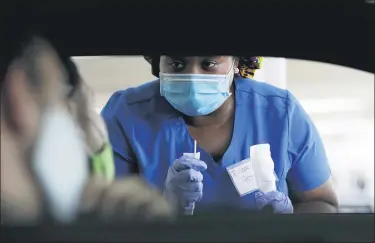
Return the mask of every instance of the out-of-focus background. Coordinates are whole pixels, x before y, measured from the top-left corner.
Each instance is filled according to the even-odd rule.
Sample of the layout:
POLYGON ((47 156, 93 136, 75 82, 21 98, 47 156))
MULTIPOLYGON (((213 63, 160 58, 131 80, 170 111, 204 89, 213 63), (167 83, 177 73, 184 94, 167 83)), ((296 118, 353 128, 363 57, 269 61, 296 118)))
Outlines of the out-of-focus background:
MULTIPOLYGON (((312 118, 320 133, 325 145, 328 156, 330 160, 334 183, 339 197, 342 212, 364 212, 370 208, 374 212, 374 74, 340 66, 324 63, 300 60, 267 57, 264 63, 263 69, 257 72, 255 79, 259 81, 264 81, 289 90, 295 95, 312 118)), ((140 56, 127 56, 122 57, 74 57, 84 79, 94 90, 96 102, 95 106, 99 112, 114 91, 138 85, 156 79, 152 76, 150 65, 140 56)))

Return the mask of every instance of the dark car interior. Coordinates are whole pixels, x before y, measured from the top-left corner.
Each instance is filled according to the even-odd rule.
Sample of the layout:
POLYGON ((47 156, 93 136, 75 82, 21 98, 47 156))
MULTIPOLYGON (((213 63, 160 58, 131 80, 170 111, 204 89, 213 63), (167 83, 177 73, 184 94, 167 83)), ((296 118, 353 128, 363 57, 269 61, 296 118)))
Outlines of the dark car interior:
MULTIPOLYGON (((257 55, 294 58, 336 64, 367 72, 374 73, 375 61, 375 27, 374 3, 370 1, 313 1, 305 2, 269 0, 238 3, 215 3, 189 4, 188 2, 170 3, 151 2, 147 5, 135 2, 81 1, 62 1, 48 3, 44 1, 20 2, 10 2, 0 7, 2 36, 0 40, 2 53, 6 53, 8 44, 21 32, 34 31, 46 37, 67 56, 92 56, 174 54, 178 55, 233 54, 250 56, 257 55), (226 35, 228 29, 233 29, 233 35, 226 35), (220 40, 213 37, 222 32, 220 40)), ((144 224, 131 222, 127 224, 106 224, 89 219, 80 221, 70 226, 61 226, 51 224, 28 228, 16 227, 1 227, 1 236, 3 240, 28 242, 51 241, 87 241, 94 242, 115 241, 128 242, 153 241, 194 242, 213 241, 217 242, 274 241, 358 241, 374 241, 374 214, 296 215, 270 215, 258 214, 225 208, 212 208, 212 211, 192 217, 183 217, 175 223, 144 224)))

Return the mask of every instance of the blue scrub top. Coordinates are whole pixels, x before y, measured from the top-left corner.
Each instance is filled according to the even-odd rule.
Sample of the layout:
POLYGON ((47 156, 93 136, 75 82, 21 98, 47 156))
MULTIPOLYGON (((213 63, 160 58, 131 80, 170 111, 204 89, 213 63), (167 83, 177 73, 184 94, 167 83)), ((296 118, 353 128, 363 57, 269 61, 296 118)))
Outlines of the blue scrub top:
MULTIPOLYGON (((197 150, 201 155, 201 160, 207 163, 208 169, 203 173, 204 179, 204 191, 202 200, 196 206, 197 210, 202 209, 206 205, 222 205, 238 207, 254 208, 254 192, 241 197, 236 190, 228 174, 226 167, 242 160, 249 158, 249 149, 251 145, 266 143, 270 144, 272 158, 274 162, 275 172, 278 178, 277 189, 287 195, 290 190, 306 191, 314 189, 322 185, 329 179, 331 174, 323 144, 316 128, 309 117, 292 94, 285 90, 277 88, 269 84, 241 78, 235 80, 235 96, 236 106, 233 136, 229 147, 219 163, 215 163, 212 157, 198 146, 197 150)), ((160 82, 156 80, 137 87, 115 92, 109 100, 101 113, 107 125, 109 136, 114 152, 117 177, 123 177, 131 173, 139 173, 151 184, 163 191, 168 169, 176 158, 181 157, 184 152, 194 152, 194 142, 183 119, 160 94, 160 82)))

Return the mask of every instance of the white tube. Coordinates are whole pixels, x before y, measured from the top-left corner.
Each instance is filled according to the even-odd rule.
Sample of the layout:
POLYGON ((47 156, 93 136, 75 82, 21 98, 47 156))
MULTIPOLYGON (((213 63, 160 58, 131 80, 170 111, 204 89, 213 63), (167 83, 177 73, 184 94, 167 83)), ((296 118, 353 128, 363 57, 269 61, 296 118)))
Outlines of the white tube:
MULTIPOLYGON (((198 159, 199 161, 200 157, 200 152, 196 152, 196 141, 194 141, 194 153, 183 153, 183 155, 198 159)), ((186 215, 193 215, 195 207, 195 202, 192 202, 191 204, 190 202, 188 206, 186 206, 186 209, 184 213, 186 215)))

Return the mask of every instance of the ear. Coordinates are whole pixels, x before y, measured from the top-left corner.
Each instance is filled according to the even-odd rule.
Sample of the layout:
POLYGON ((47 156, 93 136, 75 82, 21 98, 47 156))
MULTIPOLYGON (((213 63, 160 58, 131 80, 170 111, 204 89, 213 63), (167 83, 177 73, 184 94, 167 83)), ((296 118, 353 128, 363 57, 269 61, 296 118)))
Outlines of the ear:
POLYGON ((234 74, 237 75, 238 75, 239 71, 238 66, 239 62, 239 58, 237 57, 233 57, 234 61, 233 68, 234 70, 234 74))
POLYGON ((234 57, 234 68, 238 68, 240 58, 238 57, 234 57))

